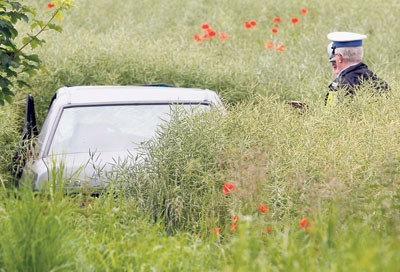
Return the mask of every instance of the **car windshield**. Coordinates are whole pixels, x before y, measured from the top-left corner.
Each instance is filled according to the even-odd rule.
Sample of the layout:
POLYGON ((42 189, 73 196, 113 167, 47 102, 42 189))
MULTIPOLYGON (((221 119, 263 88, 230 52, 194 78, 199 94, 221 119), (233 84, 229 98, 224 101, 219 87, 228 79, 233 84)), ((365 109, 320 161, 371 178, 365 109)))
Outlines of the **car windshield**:
POLYGON ((158 104, 152 105, 124 105, 90 106, 84 106, 65 108, 62 113, 52 141, 48 153, 53 155, 75 153, 86 153, 90 151, 107 152, 116 152, 125 151, 134 148, 139 144, 152 138, 155 134, 157 127, 164 122, 168 122, 171 118, 171 112, 179 112, 183 109, 187 112, 191 111, 206 110, 211 107, 207 105, 180 104, 178 105, 158 104))

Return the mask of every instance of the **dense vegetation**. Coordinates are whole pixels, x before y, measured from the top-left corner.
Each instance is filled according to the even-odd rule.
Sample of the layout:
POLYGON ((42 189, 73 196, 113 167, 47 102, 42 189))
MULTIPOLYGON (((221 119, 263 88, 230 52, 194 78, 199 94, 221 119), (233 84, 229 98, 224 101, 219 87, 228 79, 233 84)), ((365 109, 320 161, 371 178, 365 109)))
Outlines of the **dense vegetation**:
MULTIPOLYGON (((400 48, 397 19, 400 7, 396 1, 329 1, 211 1, 75 1, 76 7, 65 15, 62 34, 44 33, 45 45, 37 52, 48 70, 25 79, 32 87, 19 89, 13 103, 0 108, 0 141, 3 148, 0 153, 0 177, 3 187, 0 197, 0 267, 10 271, 80 270, 85 271, 121 270, 138 271, 210 271, 397 271, 400 264, 400 140, 398 64, 397 54, 400 48), (226 113, 215 112, 199 116, 178 118, 158 132, 156 139, 138 150, 151 156, 141 168, 119 166, 109 179, 125 181, 126 186, 120 192, 93 198, 83 195, 67 196, 55 189, 38 196, 28 189, 10 190, 11 178, 8 167, 21 131, 25 95, 32 92, 36 99, 39 123, 44 118, 49 100, 57 88, 65 85, 161 83, 190 87, 210 88, 220 93, 229 109, 226 113), (326 51, 328 32, 340 30, 354 31, 369 35, 365 43, 365 62, 392 86, 389 100, 361 95, 333 110, 322 105, 326 87, 332 79, 326 51), (308 111, 300 112, 283 103, 288 99, 303 100, 310 106, 308 111), (207 33, 201 26, 209 23, 217 35, 201 42, 193 35, 207 33), (257 22, 248 28, 243 21, 257 22), (282 22, 272 23, 278 15, 282 22), (300 19, 296 24, 290 20, 294 17, 300 19), (271 32, 275 26, 279 33, 271 32)), ((30 0, 29 4, 45 10, 47 2, 30 0)))

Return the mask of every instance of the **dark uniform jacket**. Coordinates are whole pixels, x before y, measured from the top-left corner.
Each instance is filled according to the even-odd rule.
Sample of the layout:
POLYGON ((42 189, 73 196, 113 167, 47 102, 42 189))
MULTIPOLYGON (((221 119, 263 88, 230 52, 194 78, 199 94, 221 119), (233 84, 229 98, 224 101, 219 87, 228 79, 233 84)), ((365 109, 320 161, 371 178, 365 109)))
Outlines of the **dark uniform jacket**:
POLYGON ((331 94, 337 95, 338 90, 344 90, 344 96, 353 95, 355 94, 357 87, 365 83, 372 84, 373 87, 378 94, 386 93, 389 89, 387 82, 377 77, 377 75, 367 68, 369 67, 363 63, 359 63, 349 67, 342 71, 339 75, 329 86, 329 91, 326 96, 325 103, 329 102, 331 94))

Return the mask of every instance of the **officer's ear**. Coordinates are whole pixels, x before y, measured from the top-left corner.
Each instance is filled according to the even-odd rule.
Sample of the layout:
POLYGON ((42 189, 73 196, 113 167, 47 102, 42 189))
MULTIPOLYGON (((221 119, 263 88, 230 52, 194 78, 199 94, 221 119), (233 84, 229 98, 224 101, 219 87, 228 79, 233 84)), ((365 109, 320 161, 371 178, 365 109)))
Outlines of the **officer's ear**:
POLYGON ((335 54, 335 56, 336 62, 341 63, 342 63, 344 59, 342 55, 340 54, 335 54))

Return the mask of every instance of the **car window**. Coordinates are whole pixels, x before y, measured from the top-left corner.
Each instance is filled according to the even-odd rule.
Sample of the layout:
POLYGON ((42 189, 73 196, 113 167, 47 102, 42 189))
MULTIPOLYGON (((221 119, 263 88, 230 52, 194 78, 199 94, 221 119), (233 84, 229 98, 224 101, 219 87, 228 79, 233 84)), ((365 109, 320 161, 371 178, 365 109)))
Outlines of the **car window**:
POLYGON ((188 111, 209 109, 210 105, 199 105, 181 104, 177 105, 159 104, 153 105, 119 105, 70 107, 64 109, 60 118, 49 149, 48 154, 86 153, 90 151, 111 152, 125 151, 134 147, 141 142, 151 139, 155 134, 158 125, 171 120, 171 112, 183 108, 188 111))

